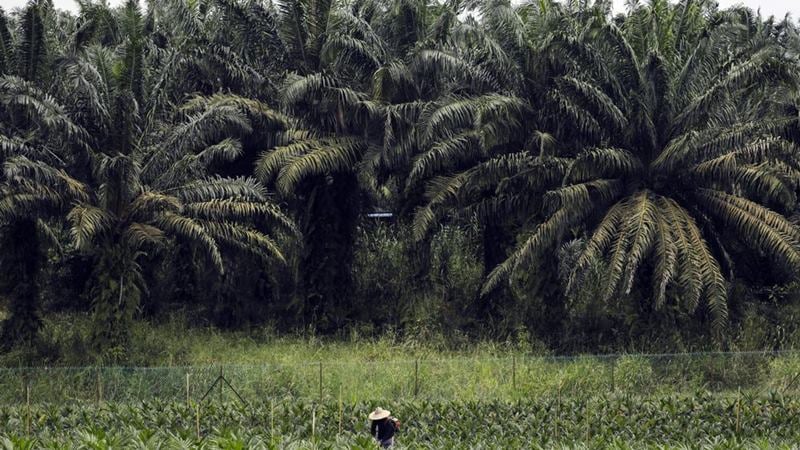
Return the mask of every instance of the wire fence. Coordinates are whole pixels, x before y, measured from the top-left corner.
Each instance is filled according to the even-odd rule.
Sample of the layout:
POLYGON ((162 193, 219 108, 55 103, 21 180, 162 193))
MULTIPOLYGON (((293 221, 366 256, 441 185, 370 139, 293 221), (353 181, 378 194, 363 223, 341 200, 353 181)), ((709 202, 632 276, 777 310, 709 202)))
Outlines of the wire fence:
POLYGON ((369 361, 327 361, 287 364, 186 366, 178 367, 33 367, 0 369, 0 403, 131 402, 156 399, 171 401, 234 400, 250 403, 273 399, 294 399, 358 401, 376 399, 408 399, 472 401, 486 399, 509 399, 605 395, 615 393, 642 394, 696 392, 700 390, 719 392, 800 393, 800 352, 779 352, 601 355, 568 357, 515 356, 492 358, 470 358, 369 361))

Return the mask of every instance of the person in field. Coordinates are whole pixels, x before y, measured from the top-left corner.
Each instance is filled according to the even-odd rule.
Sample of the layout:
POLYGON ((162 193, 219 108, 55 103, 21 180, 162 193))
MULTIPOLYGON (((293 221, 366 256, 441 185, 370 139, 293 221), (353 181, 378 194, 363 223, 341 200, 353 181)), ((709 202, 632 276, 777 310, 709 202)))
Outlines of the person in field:
POLYGON ((391 417, 390 411, 378 407, 368 416, 371 423, 370 431, 372 436, 376 439, 379 445, 383 448, 388 448, 393 446, 395 433, 399 430, 400 422, 397 418, 391 417))

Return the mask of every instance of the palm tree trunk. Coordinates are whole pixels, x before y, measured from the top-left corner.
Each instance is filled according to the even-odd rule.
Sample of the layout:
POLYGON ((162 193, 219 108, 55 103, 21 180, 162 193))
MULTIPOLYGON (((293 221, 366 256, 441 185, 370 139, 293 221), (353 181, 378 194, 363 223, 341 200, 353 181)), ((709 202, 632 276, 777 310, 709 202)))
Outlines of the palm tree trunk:
POLYGON ((39 314, 39 287, 37 281, 40 265, 40 246, 35 220, 26 219, 13 223, 4 230, 3 234, 5 253, 2 259, 4 272, 8 274, 11 282, 10 297, 10 318, 3 324, 2 333, 2 345, 7 348, 18 343, 32 343, 41 325, 41 318, 39 314))
POLYGON ((300 222, 305 240, 305 251, 300 263, 301 290, 303 298, 302 315, 305 322, 316 324, 321 332, 332 332, 341 326, 352 312, 349 308, 352 290, 351 270, 356 226, 358 221, 360 206, 357 181, 353 174, 336 174, 335 181, 329 185, 324 177, 318 177, 304 182, 304 208, 300 222))
POLYGON ((107 248, 107 252, 101 255, 94 269, 94 282, 90 295, 94 303, 92 333, 90 340, 94 349, 100 352, 100 356, 107 362, 117 361, 122 354, 129 341, 134 314, 140 302, 141 293, 136 281, 140 277, 133 256, 121 245, 109 244, 107 248))

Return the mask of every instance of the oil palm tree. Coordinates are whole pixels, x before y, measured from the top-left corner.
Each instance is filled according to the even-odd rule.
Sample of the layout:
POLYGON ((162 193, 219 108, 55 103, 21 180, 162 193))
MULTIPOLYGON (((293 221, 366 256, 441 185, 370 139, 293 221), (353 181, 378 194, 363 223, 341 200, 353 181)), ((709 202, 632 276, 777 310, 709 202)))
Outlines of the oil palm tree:
POLYGON ((0 8, 0 163, 4 164, 0 178, 0 239, 4 253, 0 260, 5 272, 4 290, 9 292, 11 317, 4 323, 2 333, 3 346, 9 346, 19 342, 32 342, 41 323, 39 308, 40 269, 47 247, 58 242, 56 236, 57 220, 72 202, 86 197, 86 186, 72 177, 64 170, 70 166, 72 152, 87 145, 87 132, 72 120, 65 108, 52 95, 36 86, 46 81, 51 72, 44 29, 48 14, 52 14, 50 2, 32 0, 20 13, 20 18, 13 29, 4 11, 0 8))
POLYGON ((601 22, 584 31, 576 43, 584 47, 583 56, 575 59, 575 70, 558 80, 559 89, 552 93, 574 134, 587 143, 575 151, 562 149, 557 160, 559 181, 543 194, 543 220, 531 230, 513 254, 493 271, 483 291, 488 291, 515 272, 530 269, 544 252, 583 229, 587 239, 569 278, 567 292, 579 287, 583 270, 599 260, 606 267, 602 302, 630 293, 637 273, 650 272, 653 281, 650 299, 658 309, 669 299, 689 312, 704 304, 717 333, 724 329, 728 313, 725 271, 729 257, 726 236, 766 255, 778 270, 794 274, 800 263, 800 231, 784 217, 796 205, 797 168, 796 149, 781 136, 794 119, 785 115, 780 105, 787 88, 796 82, 790 58, 775 38, 780 29, 770 22, 753 24, 733 14, 720 15, 692 37, 682 33, 681 11, 690 8, 690 1, 677 6, 673 15, 664 2, 655 1, 631 12, 622 27, 601 22))
POLYGON ((435 47, 445 43, 457 13, 457 5, 442 7, 423 1, 397 0, 387 3, 369 1, 335 7, 331 4, 297 1, 281 3, 280 31, 295 72, 288 77, 282 98, 284 112, 295 120, 292 131, 282 134, 274 147, 264 152, 256 165, 256 175, 266 183, 272 184, 294 204, 306 242, 301 268, 305 281, 300 293, 305 314, 323 318, 329 328, 339 326, 347 314, 347 290, 355 227, 362 205, 371 201, 397 202, 398 181, 415 151, 414 124, 442 90, 438 79, 453 78, 452 85, 471 74, 470 68, 448 50, 435 47))
POLYGON ((75 203, 67 214, 72 240, 77 249, 92 257, 95 262, 91 292, 94 310, 93 341, 108 359, 118 358, 127 340, 130 323, 146 285, 140 264, 145 254, 158 252, 172 245, 190 245, 203 255, 219 275, 225 273, 225 257, 235 251, 246 251, 259 257, 266 267, 284 262, 283 242, 295 232, 293 224, 270 198, 265 189, 252 179, 213 177, 208 168, 216 162, 233 160, 240 155, 242 147, 237 134, 264 123, 279 120, 261 103, 232 96, 194 97, 177 110, 163 110, 164 105, 146 100, 144 95, 158 79, 143 76, 149 68, 142 50, 146 46, 144 18, 135 0, 129 0, 118 13, 119 35, 112 48, 89 44, 63 63, 68 75, 65 79, 75 87, 68 106, 92 127, 89 156, 89 192, 87 197, 75 203))

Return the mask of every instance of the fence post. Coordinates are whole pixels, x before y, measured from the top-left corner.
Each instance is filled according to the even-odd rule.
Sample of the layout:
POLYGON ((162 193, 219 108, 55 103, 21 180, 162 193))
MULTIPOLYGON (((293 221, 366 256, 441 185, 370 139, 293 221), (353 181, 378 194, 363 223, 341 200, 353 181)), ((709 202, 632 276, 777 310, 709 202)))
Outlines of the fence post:
POLYGON ((190 402, 190 375, 188 371, 186 374, 186 400, 187 406, 190 402))
POLYGON ((419 389, 419 360, 415 358, 415 368, 414 389, 414 395, 415 399, 418 395, 419 389))
POLYGON ((323 396, 323 372, 322 363, 320 360, 319 365, 319 401, 322 402, 323 396))
POLYGON ((738 388, 737 391, 736 414, 736 435, 738 438, 740 434, 741 422, 741 388, 738 388))
POLYGON ((197 403, 196 404, 196 431, 198 442, 201 438, 200 421, 200 402, 199 402, 197 403))
POLYGON ((274 447, 274 410, 275 406, 274 403, 274 399, 271 400, 270 417, 270 441, 271 447, 275 448, 274 447))
POLYGON ((342 433, 343 411, 342 391, 342 387, 340 383, 339 388, 339 425, 338 434, 342 433))
POLYGON ((561 401, 561 392, 563 385, 563 381, 558 385, 557 396, 556 410, 555 429, 555 440, 558 441, 559 437, 560 428, 559 430, 560 421, 561 401))
POLYGON ((31 412, 30 391, 31 391, 29 382, 26 386, 26 399, 27 409, 26 428, 27 436, 30 437, 31 433, 31 412))
POLYGON ((516 356, 512 354, 512 387, 515 392, 516 390, 516 356))
MULTIPOLYGON (((29 387, 30 381, 30 375, 26 369, 20 367, 21 379, 21 393, 24 400, 27 390, 28 385, 29 387)), ((22 399, 18 400, 21 404, 22 400, 22 399)))
POLYGON ((615 390, 615 376, 614 378, 615 372, 615 362, 613 358, 610 358, 609 361, 610 361, 611 371, 610 382, 611 380, 611 391, 614 392, 615 390))
POLYGON ((97 367, 96 372, 97 397, 97 402, 100 403, 103 401, 103 397, 101 373, 101 367, 97 367))
POLYGON ((315 425, 316 427, 316 405, 312 405, 312 423, 311 425, 312 441, 316 441, 315 425))

